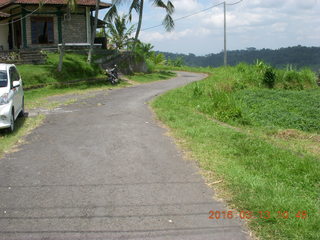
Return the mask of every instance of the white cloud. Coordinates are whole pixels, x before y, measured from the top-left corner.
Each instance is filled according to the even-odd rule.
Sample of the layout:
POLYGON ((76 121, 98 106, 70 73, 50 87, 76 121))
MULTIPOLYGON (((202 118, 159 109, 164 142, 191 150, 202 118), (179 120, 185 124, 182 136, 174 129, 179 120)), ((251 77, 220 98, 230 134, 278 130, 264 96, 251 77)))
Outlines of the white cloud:
POLYGON ((202 27, 201 27, 197 29, 186 29, 182 31, 162 32, 151 32, 145 31, 141 32, 140 36, 142 40, 142 41, 151 42, 162 42, 168 40, 174 40, 174 41, 183 39, 186 37, 194 37, 194 38, 198 37, 203 37, 211 34, 212 30, 202 27))
POLYGON ((172 2, 175 7, 176 13, 185 13, 198 10, 203 7, 202 6, 197 0, 172 0, 172 2))

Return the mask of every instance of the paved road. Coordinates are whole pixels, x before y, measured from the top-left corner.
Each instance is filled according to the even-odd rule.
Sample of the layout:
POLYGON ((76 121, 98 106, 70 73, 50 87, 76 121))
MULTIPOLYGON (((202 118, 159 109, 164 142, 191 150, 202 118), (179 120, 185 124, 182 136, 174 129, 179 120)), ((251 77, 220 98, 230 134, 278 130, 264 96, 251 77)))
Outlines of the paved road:
POLYGON ((223 204, 212 200, 213 192, 207 187, 199 174, 199 170, 192 161, 184 160, 181 153, 176 147, 171 138, 165 135, 166 130, 158 126, 146 103, 155 96, 168 90, 202 78, 200 74, 180 73, 175 79, 99 93, 95 97, 82 100, 50 114, 44 124, 27 137, 27 144, 21 146, 20 151, 11 154, 0 160, 0 240, 21 239, 69 240, 80 239, 179 239, 187 240, 212 239, 227 240, 248 238, 237 219, 208 220, 210 210, 224 210, 223 204))

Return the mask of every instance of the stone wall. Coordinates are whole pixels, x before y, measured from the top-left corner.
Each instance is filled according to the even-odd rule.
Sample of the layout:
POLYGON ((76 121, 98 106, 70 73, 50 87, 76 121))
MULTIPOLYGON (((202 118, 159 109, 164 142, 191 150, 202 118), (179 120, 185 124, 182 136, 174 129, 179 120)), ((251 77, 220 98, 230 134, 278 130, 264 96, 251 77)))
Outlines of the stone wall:
POLYGON ((64 20, 62 21, 63 37, 65 41, 65 43, 86 43, 87 41, 86 16, 81 14, 72 14, 70 20, 64 20))

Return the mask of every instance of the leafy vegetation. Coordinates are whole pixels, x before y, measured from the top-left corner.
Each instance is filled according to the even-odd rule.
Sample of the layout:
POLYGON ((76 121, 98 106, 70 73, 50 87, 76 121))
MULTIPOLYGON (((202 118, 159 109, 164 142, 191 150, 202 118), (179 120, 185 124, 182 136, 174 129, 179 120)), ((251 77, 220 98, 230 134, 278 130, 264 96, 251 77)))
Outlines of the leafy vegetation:
POLYGON ((287 129, 295 129, 310 132, 320 133, 320 106, 319 101, 320 97, 320 93, 319 89, 298 91, 288 91, 278 90, 274 91, 257 89, 258 90, 243 90, 235 93, 235 100, 238 102, 242 101, 241 110, 242 118, 241 123, 246 119, 246 123, 256 126, 265 127, 271 127, 287 129))
POLYGON ((52 53, 47 53, 48 58, 46 65, 18 65, 18 69, 23 79, 24 85, 26 87, 30 87, 38 85, 54 83, 64 83, 70 81, 79 80, 89 78, 101 77, 102 73, 100 67, 97 65, 88 63, 85 55, 69 53, 64 56, 64 67, 61 72, 57 72, 57 68, 59 61, 59 55, 52 53))
MULTIPOLYGON (((200 68, 195 71, 209 73, 209 77, 203 81, 192 83, 182 88, 171 91, 157 98, 152 104, 160 120, 169 126, 177 138, 182 139, 183 146, 188 149, 204 171, 209 183, 219 183, 214 185, 221 197, 225 198, 231 206, 239 211, 249 211, 256 219, 247 217, 249 226, 261 239, 320 239, 318 228, 320 220, 320 207, 319 203, 320 185, 320 150, 319 146, 320 134, 320 104, 318 100, 320 96, 320 91, 314 80, 314 73, 309 70, 295 71, 291 69, 283 70, 274 69, 260 61, 252 66, 242 64, 235 67, 219 68, 200 68), (264 212, 261 218, 260 211, 264 212)), ((179 69, 192 71, 194 68, 183 67, 179 69)))
POLYGON ((124 49, 128 44, 130 37, 134 30, 134 25, 133 25, 128 28, 127 25, 128 21, 126 15, 118 16, 118 15, 112 20, 108 20, 107 25, 107 35, 109 40, 110 38, 110 43, 114 44, 116 48, 116 49, 121 50, 119 49, 124 49))
MULTIPOLYGON (((132 18, 132 11, 135 11, 138 15, 138 22, 134 39, 133 49, 135 49, 136 45, 139 41, 139 36, 141 29, 142 24, 144 7, 145 1, 143 0, 131 0, 133 1, 129 1, 130 6, 129 7, 129 19, 131 22, 132 18)), ((162 8, 166 13, 165 19, 164 17, 162 24, 168 32, 174 28, 174 22, 172 18, 172 14, 174 13, 174 6, 170 0, 169 0, 165 2, 161 0, 152 0, 152 5, 155 7, 162 8)), ((120 0, 118 0, 111 6, 109 10, 106 14, 104 18, 106 20, 110 21, 115 18, 118 14, 117 6, 122 4, 126 1, 120 0)))

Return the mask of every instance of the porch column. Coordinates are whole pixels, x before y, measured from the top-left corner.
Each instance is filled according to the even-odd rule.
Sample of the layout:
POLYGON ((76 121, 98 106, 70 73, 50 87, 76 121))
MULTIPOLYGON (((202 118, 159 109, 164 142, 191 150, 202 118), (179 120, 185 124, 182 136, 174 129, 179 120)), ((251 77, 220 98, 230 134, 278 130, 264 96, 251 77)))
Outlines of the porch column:
POLYGON ((90 12, 90 8, 88 7, 87 6, 85 10, 86 12, 86 28, 87 32, 86 30, 87 36, 87 43, 90 43, 91 41, 91 23, 90 12))
POLYGON ((62 15, 63 15, 61 10, 59 7, 57 13, 58 30, 58 43, 61 44, 62 42, 62 37, 63 39, 62 32, 62 15))
POLYGON ((23 48, 27 48, 28 47, 27 44, 27 39, 26 24, 26 11, 23 5, 22 7, 22 23, 21 21, 22 25, 22 34, 23 48))

